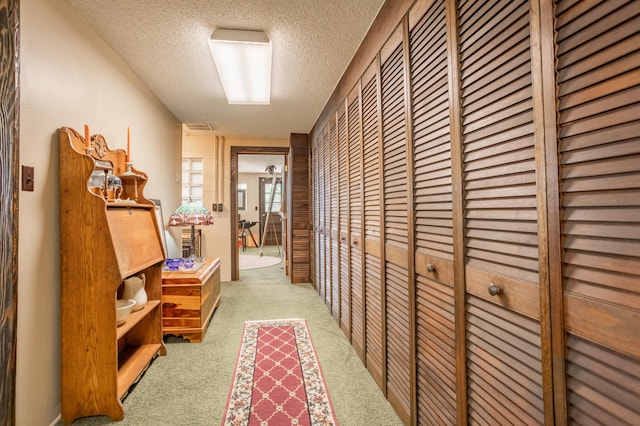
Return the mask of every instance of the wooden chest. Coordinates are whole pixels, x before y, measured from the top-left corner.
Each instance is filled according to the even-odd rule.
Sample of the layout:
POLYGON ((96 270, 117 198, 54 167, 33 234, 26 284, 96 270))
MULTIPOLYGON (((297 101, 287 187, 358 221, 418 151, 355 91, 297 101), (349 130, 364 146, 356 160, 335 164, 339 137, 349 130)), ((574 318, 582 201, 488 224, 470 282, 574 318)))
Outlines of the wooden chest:
POLYGON ((220 259, 207 258, 202 265, 194 271, 162 271, 162 323, 163 335, 173 335, 182 337, 192 342, 201 342, 211 318, 220 301, 220 259))

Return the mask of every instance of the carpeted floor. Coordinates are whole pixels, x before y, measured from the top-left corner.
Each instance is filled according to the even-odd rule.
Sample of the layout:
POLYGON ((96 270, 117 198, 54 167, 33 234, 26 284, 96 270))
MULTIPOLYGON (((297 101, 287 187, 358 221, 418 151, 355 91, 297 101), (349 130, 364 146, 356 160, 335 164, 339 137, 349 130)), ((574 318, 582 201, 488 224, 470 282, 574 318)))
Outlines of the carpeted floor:
MULTIPOLYGON (((125 419, 119 423, 102 416, 79 419, 73 425, 102 425, 109 424, 143 426, 188 426, 221 425, 240 345, 245 321, 288 318, 301 318, 306 319, 338 421, 341 426, 394 426, 402 423, 373 380, 324 304, 310 284, 289 284, 282 263, 270 267, 240 272, 240 280, 222 284, 222 298, 202 343, 167 342, 167 356, 157 358, 124 401, 125 419)), ((277 252, 265 247, 264 255, 278 256, 277 252)))

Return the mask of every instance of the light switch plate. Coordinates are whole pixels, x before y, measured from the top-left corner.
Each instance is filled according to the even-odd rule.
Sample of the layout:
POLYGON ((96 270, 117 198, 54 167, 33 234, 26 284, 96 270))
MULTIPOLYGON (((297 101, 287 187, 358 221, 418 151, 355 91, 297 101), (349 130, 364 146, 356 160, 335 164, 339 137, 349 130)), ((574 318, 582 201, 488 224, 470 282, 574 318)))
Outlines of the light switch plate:
POLYGON ((34 191, 34 167, 22 165, 22 191, 34 191))

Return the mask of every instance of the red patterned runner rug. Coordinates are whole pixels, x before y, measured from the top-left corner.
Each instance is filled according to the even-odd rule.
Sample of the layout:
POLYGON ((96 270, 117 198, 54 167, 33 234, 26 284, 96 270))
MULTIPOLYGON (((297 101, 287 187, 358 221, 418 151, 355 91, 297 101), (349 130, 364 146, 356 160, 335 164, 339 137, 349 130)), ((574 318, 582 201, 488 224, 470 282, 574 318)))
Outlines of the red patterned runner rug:
POLYGON ((289 425, 337 425, 334 413, 305 320, 299 319, 265 321, 246 321, 233 382, 222 425, 254 425, 258 426, 289 425))

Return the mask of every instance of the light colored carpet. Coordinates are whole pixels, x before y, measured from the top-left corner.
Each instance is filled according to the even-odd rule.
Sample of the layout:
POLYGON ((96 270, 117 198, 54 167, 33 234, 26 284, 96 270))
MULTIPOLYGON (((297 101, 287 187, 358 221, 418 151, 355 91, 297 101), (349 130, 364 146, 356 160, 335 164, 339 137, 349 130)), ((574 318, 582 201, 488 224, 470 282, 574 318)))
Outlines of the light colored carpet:
MULTIPOLYGON (((242 271, 240 280, 222 284, 221 304, 216 311, 202 343, 184 343, 178 340, 168 340, 167 349, 168 355, 155 360, 124 401, 125 419, 121 422, 112 421, 103 415, 76 420, 73 426, 98 425, 139 426, 199 426, 220 425, 231 386, 245 321, 288 318, 306 318, 338 422, 342 426, 403 426, 401 421, 377 386, 316 291, 310 284, 290 284, 282 264, 267 268, 242 271)), ((264 254, 278 256, 274 246, 272 251, 265 249, 264 254)))
POLYGON ((239 270, 245 270, 262 268, 272 266, 280 263, 282 260, 281 258, 270 256, 248 255, 244 255, 240 254, 239 257, 239 270))

